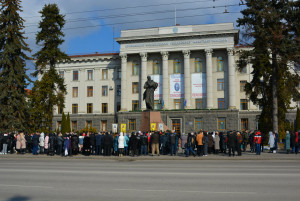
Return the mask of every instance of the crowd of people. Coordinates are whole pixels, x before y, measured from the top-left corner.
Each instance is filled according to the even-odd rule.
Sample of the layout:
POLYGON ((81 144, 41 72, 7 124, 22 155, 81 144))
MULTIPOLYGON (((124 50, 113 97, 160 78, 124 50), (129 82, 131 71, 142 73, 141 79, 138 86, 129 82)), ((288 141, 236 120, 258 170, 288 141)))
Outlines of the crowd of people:
MULTIPOLYGON (((0 134, 0 154, 15 153, 19 154, 32 153, 33 155, 44 154, 51 156, 57 155, 64 156, 70 156, 80 154, 87 156, 92 155, 98 155, 109 156, 113 155, 121 157, 124 156, 158 155, 169 155, 173 156, 177 155, 181 149, 186 157, 193 156, 206 156, 209 154, 218 154, 222 153, 231 156, 241 156, 242 152, 246 152, 249 146, 249 151, 258 155, 264 150, 264 135, 259 131, 250 132, 245 130, 241 132, 236 131, 220 132, 206 132, 202 130, 198 132, 192 132, 187 134, 182 134, 169 131, 165 132, 138 132, 113 134, 108 132, 92 133, 88 132, 77 135, 76 133, 68 133, 64 135, 52 133, 43 133, 25 134, 21 132, 17 134, 13 133, 0 134)), ((291 134, 288 130, 286 133, 285 144, 286 153, 293 153, 297 154, 299 150, 300 137, 297 132, 291 134)), ((276 153, 279 141, 278 134, 273 132, 269 132, 268 140, 269 152, 276 153)))

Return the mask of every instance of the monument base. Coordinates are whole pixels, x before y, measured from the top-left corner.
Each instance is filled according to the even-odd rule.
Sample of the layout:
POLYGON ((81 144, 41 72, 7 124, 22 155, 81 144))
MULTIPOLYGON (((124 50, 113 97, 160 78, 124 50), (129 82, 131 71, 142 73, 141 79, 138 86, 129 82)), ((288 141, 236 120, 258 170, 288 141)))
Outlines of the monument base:
POLYGON ((155 123, 156 125, 155 131, 160 131, 159 124, 163 124, 163 130, 165 131, 170 129, 166 126, 166 125, 161 118, 161 113, 156 111, 153 111, 147 110, 142 112, 142 121, 140 126, 139 131, 146 132, 152 131, 151 130, 151 124, 155 123))

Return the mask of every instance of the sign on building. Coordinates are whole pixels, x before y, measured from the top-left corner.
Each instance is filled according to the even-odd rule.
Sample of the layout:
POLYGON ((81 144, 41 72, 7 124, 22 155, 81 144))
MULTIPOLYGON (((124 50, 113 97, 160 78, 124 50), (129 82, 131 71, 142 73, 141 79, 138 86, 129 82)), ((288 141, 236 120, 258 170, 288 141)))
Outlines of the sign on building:
POLYGON ((170 98, 177 99, 184 98, 184 75, 182 74, 173 74, 171 75, 170 76, 170 98))
POLYGON ((192 98, 199 98, 206 97, 206 73, 196 73, 192 74, 192 98))
POLYGON ((117 133, 118 124, 112 124, 112 129, 113 133, 117 133))
POLYGON ((151 79, 157 83, 158 83, 158 87, 157 88, 154 92, 154 99, 158 100, 158 99, 162 98, 162 75, 151 75, 151 79))

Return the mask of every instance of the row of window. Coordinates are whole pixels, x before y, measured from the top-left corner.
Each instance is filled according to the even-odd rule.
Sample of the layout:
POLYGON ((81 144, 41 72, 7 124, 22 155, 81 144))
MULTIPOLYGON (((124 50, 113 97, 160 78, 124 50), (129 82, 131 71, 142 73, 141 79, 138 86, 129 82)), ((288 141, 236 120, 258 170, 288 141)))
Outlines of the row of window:
MULTIPOLYGON (((217 91, 224 91, 224 79, 217 79, 217 91)), ((247 83, 247 81, 245 80, 241 80, 240 83, 240 92, 245 92, 245 87, 247 83)))
MULTIPOLYGON (((87 97, 93 97, 93 86, 88 86, 87 89, 87 97)), ((78 87, 73 87, 72 90, 72 96, 73 98, 77 98, 78 96, 78 87)), ((102 96, 108 96, 108 86, 102 86, 102 96)))
MULTIPOLYGON (((203 72, 203 64, 201 59, 200 58, 196 58, 194 64, 194 71, 195 73, 199 73, 203 72)), ((173 63, 173 73, 181 73, 181 60, 177 59, 175 59, 173 63)), ((139 66, 140 66, 139 62, 133 60, 132 65, 132 75, 139 75, 139 66)), ((224 64, 223 57, 218 57, 217 60, 217 71, 219 72, 223 72, 224 70, 224 64)), ((153 63, 153 74, 160 74, 160 64, 158 60, 154 60, 153 63)), ((102 80, 107 80, 108 78, 108 69, 102 69, 102 80)), ((93 74, 93 70, 87 70, 87 80, 93 80, 94 78, 93 74)), ((73 72, 73 81, 78 81, 79 79, 79 71, 75 70, 73 72)), ((64 71, 59 71, 59 73, 60 77, 64 77, 64 71)), ((118 76, 117 76, 120 80, 121 76, 121 72, 119 68, 118 71, 118 76)), ((247 73, 247 68, 243 68, 241 72, 242 73, 247 73)))
MULTIPOLYGON (((107 124, 107 120, 101 120, 100 124, 101 128, 101 131, 108 131, 107 124)), ((79 131, 78 130, 78 122, 76 121, 71 121, 71 128, 73 132, 79 131)), ((92 120, 87 120, 85 126, 86 127, 90 127, 88 128, 92 127, 92 120)), ((61 121, 58 121, 57 123, 57 127, 61 132, 61 121)))

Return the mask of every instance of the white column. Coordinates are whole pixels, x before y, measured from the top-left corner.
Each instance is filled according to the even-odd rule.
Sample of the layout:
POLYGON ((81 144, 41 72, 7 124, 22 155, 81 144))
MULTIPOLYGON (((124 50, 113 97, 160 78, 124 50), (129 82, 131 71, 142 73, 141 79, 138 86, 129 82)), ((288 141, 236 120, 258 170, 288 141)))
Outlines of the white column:
POLYGON ((227 48, 228 56, 228 67, 229 85, 229 105, 228 103, 229 109, 235 109, 236 107, 236 79, 235 64, 234 53, 234 49, 232 48, 227 48))
POLYGON ((168 109, 169 104, 168 99, 169 101, 169 86, 168 63, 168 59, 169 53, 167 52, 161 52, 162 56, 162 67, 163 81, 162 86, 163 84, 163 94, 164 108, 162 109, 168 109))
POLYGON ((126 72, 127 68, 127 54, 120 54, 121 60, 122 60, 121 67, 121 111, 128 111, 127 106, 127 99, 126 97, 128 96, 127 91, 127 76, 126 72))
POLYGON ((141 71, 140 84, 139 82, 140 88, 140 102, 141 110, 145 110, 146 108, 146 104, 144 100, 143 102, 143 95, 144 89, 144 85, 147 79, 147 53, 140 53, 142 63, 141 61, 141 71))
POLYGON ((184 57, 184 96, 186 103, 185 109, 190 109, 191 103, 191 83, 190 66, 190 50, 185 50, 183 51, 184 57))
POLYGON ((212 71, 212 49, 207 49, 205 50, 206 54, 206 84, 207 90, 206 88, 207 96, 207 109, 209 109, 213 108, 213 88, 212 71))

